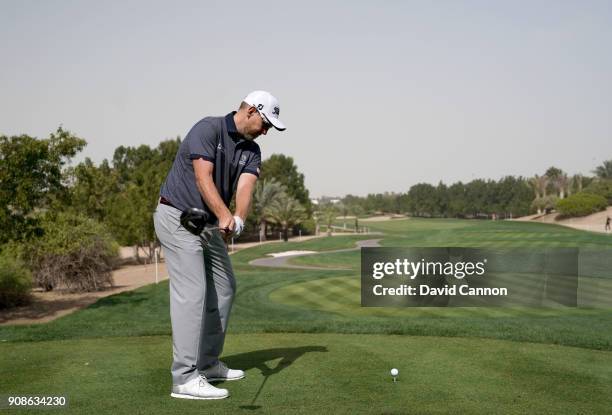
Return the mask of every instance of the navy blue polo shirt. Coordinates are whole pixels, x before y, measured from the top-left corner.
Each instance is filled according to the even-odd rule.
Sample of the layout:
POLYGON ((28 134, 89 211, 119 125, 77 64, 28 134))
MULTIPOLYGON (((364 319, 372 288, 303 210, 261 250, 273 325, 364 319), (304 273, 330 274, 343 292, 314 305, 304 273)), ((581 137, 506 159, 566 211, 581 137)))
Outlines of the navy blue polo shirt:
POLYGON ((223 117, 207 117, 201 120, 193 126, 181 144, 169 173, 160 190, 160 194, 177 208, 184 211, 191 207, 202 208, 211 214, 211 223, 216 222, 216 218, 206 205, 200 194, 196 184, 192 160, 201 158, 214 163, 213 180, 223 201, 228 207, 235 192, 240 175, 244 173, 259 175, 261 164, 261 154, 259 146, 254 141, 245 139, 237 130, 233 117, 236 112, 232 112, 223 117))

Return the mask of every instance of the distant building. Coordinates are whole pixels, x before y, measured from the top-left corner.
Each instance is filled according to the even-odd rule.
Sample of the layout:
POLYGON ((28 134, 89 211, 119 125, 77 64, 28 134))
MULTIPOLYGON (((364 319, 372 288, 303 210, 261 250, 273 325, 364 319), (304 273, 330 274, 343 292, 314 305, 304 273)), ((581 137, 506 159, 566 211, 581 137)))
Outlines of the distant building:
POLYGON ((319 198, 313 198, 311 199, 311 203, 318 206, 318 205, 327 203, 336 204, 341 203, 342 199, 335 197, 331 197, 323 196, 319 198))

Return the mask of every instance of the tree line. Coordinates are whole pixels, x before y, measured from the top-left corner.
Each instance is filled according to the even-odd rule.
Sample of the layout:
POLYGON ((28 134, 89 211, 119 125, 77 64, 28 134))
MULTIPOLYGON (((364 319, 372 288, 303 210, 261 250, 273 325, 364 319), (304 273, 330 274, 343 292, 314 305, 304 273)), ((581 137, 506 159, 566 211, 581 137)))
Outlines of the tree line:
MULTIPOLYGON (((158 201, 160 188, 173 162, 181 142, 180 137, 160 142, 156 147, 141 145, 136 147, 120 146, 114 150, 112 160, 105 159, 97 165, 89 158, 75 165, 70 162, 87 145, 85 140, 60 127, 45 140, 24 135, 8 137, 0 135, 0 204, 1 244, 11 241, 27 241, 41 234, 40 224, 44 217, 60 212, 77 216, 84 216, 104 225, 120 245, 137 247, 137 251, 151 257, 157 244, 153 227, 152 216, 158 201)), ((304 184, 304 176, 298 170, 291 157, 277 154, 263 161, 260 178, 254 197, 252 212, 247 223, 252 235, 265 239, 270 232, 279 230, 286 235, 292 227, 308 219, 312 212, 308 191, 304 184)))
POLYGON ((612 159, 595 168, 593 176, 576 175, 570 176, 558 167, 551 167, 542 174, 533 177, 507 176, 497 180, 476 179, 466 183, 460 181, 449 185, 440 181, 436 186, 425 182, 412 185, 406 193, 392 193, 388 192, 368 195, 364 197, 347 195, 336 206, 343 216, 382 213, 391 213, 406 214, 417 217, 482 218, 509 218, 550 211, 556 207, 558 201, 574 194, 584 192, 602 196, 612 205, 612 159))

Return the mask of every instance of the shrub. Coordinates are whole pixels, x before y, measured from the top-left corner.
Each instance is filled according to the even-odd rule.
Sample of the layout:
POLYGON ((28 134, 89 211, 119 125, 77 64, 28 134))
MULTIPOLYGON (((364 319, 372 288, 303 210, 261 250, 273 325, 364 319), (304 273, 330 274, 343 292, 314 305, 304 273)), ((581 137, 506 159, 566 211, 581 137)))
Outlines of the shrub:
POLYGON ((562 217, 574 217, 585 216, 606 209, 607 205, 607 202, 605 198, 601 196, 584 192, 580 192, 561 200, 557 201, 557 209, 560 213, 562 217))
POLYGON ((556 195, 549 195, 544 198, 543 197, 544 205, 544 209, 548 212, 549 212, 555 208, 557 203, 559 199, 556 195))
POLYGON ((539 209, 543 211, 543 213, 550 213, 554 209, 556 204, 558 200, 558 197, 553 195, 549 195, 545 197, 538 197, 531 203, 531 207, 532 211, 536 211, 539 209))
POLYGON ((592 182, 585 188, 584 192, 598 195, 604 197, 609 205, 612 205, 612 180, 608 179, 599 179, 592 182))
POLYGON ((32 275, 26 264, 20 257, 18 250, 12 248, 5 245, 0 252, 0 308, 7 308, 26 304, 31 300, 30 293, 32 285, 32 275))
POLYGON ((301 229, 303 235, 313 235, 315 234, 316 226, 314 219, 310 218, 305 220, 299 225, 298 225, 297 229, 301 229))
POLYGON ((42 222, 43 235, 32 242, 29 257, 35 283, 47 291, 62 286, 71 291, 93 291, 102 289, 113 284, 111 271, 118 256, 118 246, 104 226, 92 219, 80 216, 61 213, 53 216, 49 215, 44 218, 42 222))

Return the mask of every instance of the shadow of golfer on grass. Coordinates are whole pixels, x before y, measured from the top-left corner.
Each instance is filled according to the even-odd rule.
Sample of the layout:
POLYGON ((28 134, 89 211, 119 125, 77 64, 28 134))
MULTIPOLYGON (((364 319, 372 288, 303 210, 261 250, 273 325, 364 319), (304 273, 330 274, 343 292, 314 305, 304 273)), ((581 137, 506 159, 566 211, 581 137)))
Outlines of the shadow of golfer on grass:
POLYGON ((245 353, 229 356, 223 359, 226 364, 230 367, 239 367, 245 371, 254 368, 259 369, 264 377, 263 381, 253 399, 250 405, 241 406, 240 408, 254 410, 262 407, 254 404, 269 377, 281 371, 289 366, 306 353, 315 352, 328 352, 327 348, 322 346, 302 346, 304 347, 286 348, 276 348, 245 353), (278 363, 275 368, 271 368, 265 363, 279 359, 281 359, 278 363))

